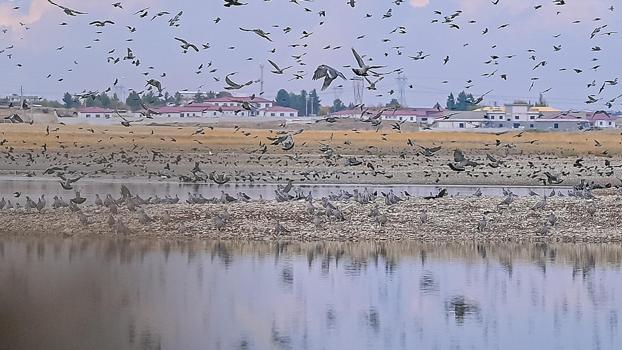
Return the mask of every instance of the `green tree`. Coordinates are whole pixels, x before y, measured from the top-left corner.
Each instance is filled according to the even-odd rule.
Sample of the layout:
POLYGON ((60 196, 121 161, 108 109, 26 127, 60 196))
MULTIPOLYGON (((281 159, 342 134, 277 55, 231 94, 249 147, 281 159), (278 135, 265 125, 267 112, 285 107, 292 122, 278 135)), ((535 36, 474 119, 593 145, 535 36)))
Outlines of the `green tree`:
POLYGON ((343 102, 339 99, 335 99, 331 108, 331 112, 334 113, 347 109, 343 102))
POLYGON ((216 98, 216 93, 212 91, 210 91, 206 93, 205 96, 206 99, 212 99, 216 98))
POLYGON ((295 100, 297 100, 297 104, 296 108, 301 116, 307 116, 309 111, 309 108, 307 104, 308 100, 307 101, 308 95, 306 90, 302 90, 295 100))
POLYGON ((277 93, 276 100, 276 104, 283 107, 289 107, 291 106, 290 95, 286 90, 282 89, 280 89, 277 93))
POLYGON ((197 92, 194 97, 193 100, 194 102, 199 103, 203 103, 205 101, 205 97, 204 97, 203 93, 199 92, 197 92))
POLYGON ((134 91, 131 91, 126 100, 126 104, 130 110, 135 111, 140 109, 141 107, 141 98, 139 94, 138 96, 138 93, 134 91))
POLYGON ((174 104, 177 106, 181 105, 181 101, 182 97, 180 93, 178 92, 176 92, 174 96, 174 104))
POLYGON ((387 107, 396 108, 400 108, 401 106, 398 100, 394 98, 385 106, 387 107))
POLYGON ((74 107, 75 103, 73 99, 73 96, 67 92, 64 95, 62 100, 65 108, 69 109, 74 107))
POLYGON ((447 99, 446 108, 449 110, 455 110, 456 106, 456 102, 453 93, 450 93, 450 94, 447 99))
POLYGON ((226 91, 222 91, 220 92, 215 96, 218 98, 228 97, 232 97, 234 96, 230 93, 226 91))
POLYGON ((308 97, 310 106, 309 107, 309 113, 315 115, 319 114, 319 113, 321 106, 321 100, 320 100, 318 95, 316 89, 312 89, 314 90, 311 90, 308 97))
POLYGON ((99 104, 104 108, 110 108, 112 105, 110 97, 105 93, 102 93, 98 95, 96 99, 99 100, 99 104))

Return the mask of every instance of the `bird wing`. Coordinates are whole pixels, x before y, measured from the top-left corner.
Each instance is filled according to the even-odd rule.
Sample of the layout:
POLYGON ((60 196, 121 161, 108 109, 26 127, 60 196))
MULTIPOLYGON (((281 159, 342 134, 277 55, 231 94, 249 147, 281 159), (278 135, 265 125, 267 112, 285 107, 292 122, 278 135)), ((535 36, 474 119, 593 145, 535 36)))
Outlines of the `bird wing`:
POLYGON ((269 60, 267 61, 276 69, 274 70, 280 71, 282 70, 278 67, 278 65, 273 62, 274 61, 269 60))
POLYGON ((365 66, 364 62, 360 55, 358 54, 354 48, 352 48, 352 51, 356 59, 359 66, 359 67, 364 68, 365 66))
POLYGON ((229 85, 233 87, 239 86, 238 84, 232 81, 229 77, 229 76, 228 74, 225 78, 225 82, 229 85))
POLYGON ((323 65, 319 65, 321 66, 318 66, 314 73, 313 78, 313 80, 317 80, 322 78, 326 76, 328 71, 328 70, 327 66, 323 65))
POLYGON ((185 40, 180 38, 175 37, 174 39, 186 45, 189 43, 185 40))

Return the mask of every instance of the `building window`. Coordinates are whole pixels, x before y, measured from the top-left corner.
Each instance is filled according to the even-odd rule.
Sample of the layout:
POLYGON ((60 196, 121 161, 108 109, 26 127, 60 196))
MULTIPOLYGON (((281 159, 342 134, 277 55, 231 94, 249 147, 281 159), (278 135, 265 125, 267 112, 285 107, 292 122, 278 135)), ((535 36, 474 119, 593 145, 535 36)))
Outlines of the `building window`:
POLYGON ((276 114, 274 113, 269 114, 274 117, 276 114))
POLYGON ((520 119, 519 116, 515 116, 514 118, 515 120, 519 120, 520 119))
POLYGON ((503 128, 503 124, 499 124, 499 128, 503 128))
POLYGON ((459 123, 459 128, 465 128, 465 124, 463 123, 459 123))
POLYGON ((294 113, 290 113, 290 117, 294 117, 294 113))
POLYGON ((96 113, 95 118, 100 118, 100 116, 101 115, 97 114, 96 113))
POLYGON ((410 117, 410 121, 413 121, 413 117, 410 117))
POLYGON ((530 124, 529 127, 533 129, 535 126, 534 124, 530 124))
POLYGON ((213 114, 215 117, 217 114, 217 112, 214 111, 213 114))
POLYGON ((86 118, 90 118, 92 116, 90 114, 86 114, 86 118))
POLYGON ((608 122, 608 125, 611 126, 612 124, 612 122, 608 122))
POLYGON ((423 122, 427 122, 429 120, 427 119, 429 118, 425 117, 421 119, 423 122))
POLYGON ((280 113, 281 118, 282 117, 286 115, 284 113, 280 113))
POLYGON ((513 128, 517 129, 520 128, 520 124, 518 123, 514 123, 513 126, 513 128))
POLYGON ((535 116, 531 115, 533 116, 530 116, 530 119, 533 120, 535 119, 535 116))
POLYGON ((554 123, 553 128, 555 129, 559 129, 559 124, 558 123, 554 123))
POLYGON ((180 117, 183 118, 184 118, 184 113, 180 113, 180 117))

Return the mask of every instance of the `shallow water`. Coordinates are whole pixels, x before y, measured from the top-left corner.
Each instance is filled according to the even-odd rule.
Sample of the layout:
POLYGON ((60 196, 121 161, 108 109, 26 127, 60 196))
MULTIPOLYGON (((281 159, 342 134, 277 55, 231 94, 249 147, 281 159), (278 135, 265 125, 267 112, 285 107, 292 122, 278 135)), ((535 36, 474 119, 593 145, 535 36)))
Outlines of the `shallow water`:
MULTIPOLYGON (((172 182, 144 182, 133 180, 97 180, 82 180, 75 185, 75 189, 80 191, 82 196, 92 201, 97 193, 104 198, 106 194, 111 194, 116 197, 120 197, 120 188, 124 184, 131 190, 134 195, 139 195, 144 199, 157 196, 162 198, 168 195, 172 197, 179 196, 182 201, 188 198, 188 193, 201 194, 207 198, 216 197, 220 198, 222 190, 234 196, 239 192, 244 192, 254 199, 259 199, 260 194, 266 200, 274 199, 275 195, 276 184, 260 184, 256 185, 242 184, 192 184, 172 182)), ((468 196, 480 189, 484 196, 501 197, 504 189, 510 190, 519 196, 527 196, 530 190, 540 194, 549 194, 553 188, 547 187, 452 186, 414 185, 388 185, 322 184, 320 185, 295 185, 295 188, 301 189, 305 194, 311 192, 316 199, 333 193, 337 194, 342 190, 351 192, 355 189, 387 192, 391 190, 400 195, 407 191, 410 196, 421 197, 436 195, 441 189, 446 188, 449 196, 468 196)), ((2 178, 0 182, 0 196, 10 200, 15 192, 19 192, 23 195, 16 201, 22 200, 27 195, 34 199, 40 197, 42 193, 48 198, 55 196, 61 196, 66 199, 74 197, 74 190, 64 190, 56 180, 23 178, 2 178)), ((556 191, 567 194, 569 187, 554 187, 556 191)))
POLYGON ((613 245, 435 245, 412 243, 307 244, 187 242, 148 242, 3 239, 0 246, 0 349, 531 349, 620 349, 622 334, 618 324, 622 305, 622 247, 613 245))

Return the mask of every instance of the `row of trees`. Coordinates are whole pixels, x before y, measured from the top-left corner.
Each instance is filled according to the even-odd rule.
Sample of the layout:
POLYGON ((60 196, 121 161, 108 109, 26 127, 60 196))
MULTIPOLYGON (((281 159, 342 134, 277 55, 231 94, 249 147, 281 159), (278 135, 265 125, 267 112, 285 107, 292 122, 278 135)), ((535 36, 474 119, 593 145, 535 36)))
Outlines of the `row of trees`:
MULTIPOLYGON (((351 103, 347 106, 345 105, 341 99, 334 99, 332 107, 331 105, 330 111, 333 113, 348 109, 352 109, 356 106, 352 103, 351 103)), ((391 101, 385 105, 385 107, 394 108, 401 108, 401 106, 398 100, 394 98, 391 101)))
POLYGON ((282 89, 278 91, 276 98, 276 103, 281 106, 296 109, 300 116, 315 115, 320 113, 321 104, 321 100, 320 100, 316 90, 314 89, 309 92, 303 90, 298 94, 282 89))
MULTIPOLYGON (((480 106, 475 104, 475 100, 476 100, 472 94, 468 94, 463 91, 458 94, 457 100, 452 92, 448 97, 446 106, 448 110, 463 111, 467 111, 474 110, 480 108, 480 106)), ((538 102, 533 105, 539 107, 546 107, 549 105, 545 99, 543 94, 540 94, 538 102)), ((530 102, 522 101, 514 101, 523 103, 532 104, 530 102)))
MULTIPOLYGON (((182 98, 180 93, 175 93, 173 96, 166 92, 161 96, 150 91, 141 95, 134 91, 131 91, 125 101, 120 100, 116 93, 111 96, 105 93, 100 93, 92 98, 88 98, 81 101, 75 99, 73 95, 68 92, 65 93, 62 100, 62 104, 56 101, 56 105, 51 107, 57 107, 74 108, 82 106, 89 107, 97 107, 119 109, 124 109, 137 110, 141 108, 143 104, 155 107, 159 107, 167 105, 182 105, 182 98)), ((210 91, 203 93, 197 93, 194 97, 194 101, 198 103, 204 102, 205 100, 220 97, 228 97, 232 96, 229 92, 223 91, 218 93, 210 91)))
POLYGON ((476 109, 480 107, 474 103, 476 99, 472 94, 461 91, 456 99, 451 92, 447 99, 446 107, 448 110, 463 111, 468 111, 476 109))

